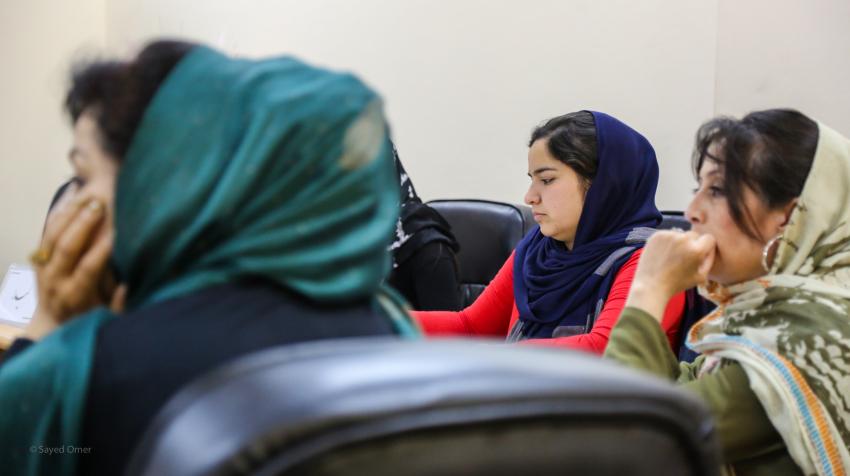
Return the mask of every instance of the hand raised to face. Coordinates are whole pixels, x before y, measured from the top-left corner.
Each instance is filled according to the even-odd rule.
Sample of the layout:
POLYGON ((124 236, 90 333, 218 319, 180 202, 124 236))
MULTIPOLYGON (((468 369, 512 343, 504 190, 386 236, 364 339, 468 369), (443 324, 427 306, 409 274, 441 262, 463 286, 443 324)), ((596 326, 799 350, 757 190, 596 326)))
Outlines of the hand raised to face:
POLYGON ((110 304, 115 288, 115 283, 108 266, 113 244, 113 228, 107 224, 107 212, 102 199, 84 191, 78 191, 75 187, 69 189, 48 217, 42 242, 32 259, 36 272, 38 287, 38 307, 25 334, 30 338, 38 339, 75 316, 98 306, 110 304))
POLYGON ((705 283, 714 262, 716 243, 712 235, 705 234, 701 235, 691 231, 686 232, 676 231, 658 231, 651 236, 643 250, 629 295, 627 306, 633 306, 644 310, 660 320, 663 316, 663 311, 669 299, 680 292, 705 283))

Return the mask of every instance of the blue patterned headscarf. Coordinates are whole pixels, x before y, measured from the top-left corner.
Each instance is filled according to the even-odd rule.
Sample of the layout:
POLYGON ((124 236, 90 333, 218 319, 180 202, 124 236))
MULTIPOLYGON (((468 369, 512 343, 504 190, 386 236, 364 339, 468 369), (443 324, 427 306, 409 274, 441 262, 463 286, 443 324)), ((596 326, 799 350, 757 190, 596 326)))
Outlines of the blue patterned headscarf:
POLYGON ((651 230, 661 222, 661 215, 655 205, 655 196, 658 179, 658 166, 654 150, 646 138, 622 122, 606 114, 590 111, 595 121, 598 159, 597 173, 586 195, 572 251, 561 242, 542 235, 538 226, 531 230, 516 248, 514 266, 514 292, 519 313, 519 324, 512 332, 512 340, 527 338, 543 338, 582 332, 601 309, 617 271, 636 249, 642 247, 651 230))

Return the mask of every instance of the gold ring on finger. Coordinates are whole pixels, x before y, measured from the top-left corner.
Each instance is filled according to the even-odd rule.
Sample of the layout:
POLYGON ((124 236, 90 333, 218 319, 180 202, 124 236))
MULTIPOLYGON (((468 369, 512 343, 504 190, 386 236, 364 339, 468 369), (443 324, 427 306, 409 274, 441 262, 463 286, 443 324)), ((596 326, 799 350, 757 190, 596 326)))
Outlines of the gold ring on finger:
POLYGON ((40 266, 44 265, 50 260, 51 254, 49 250, 41 247, 31 253, 29 259, 32 264, 36 266, 40 266))

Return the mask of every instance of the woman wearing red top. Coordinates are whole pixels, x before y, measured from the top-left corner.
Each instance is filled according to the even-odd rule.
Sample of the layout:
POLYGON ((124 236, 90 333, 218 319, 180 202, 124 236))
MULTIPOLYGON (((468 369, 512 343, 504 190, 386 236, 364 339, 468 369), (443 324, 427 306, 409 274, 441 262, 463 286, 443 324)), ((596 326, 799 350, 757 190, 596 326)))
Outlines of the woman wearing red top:
MULTIPOLYGON (((531 208, 538 226, 526 235, 476 302, 460 312, 436 311, 414 311, 414 315, 428 335, 469 335, 506 337, 509 342, 524 342, 577 348, 600 354, 604 351, 611 330, 623 309, 644 243, 662 220, 654 202, 658 178, 658 166, 653 148, 643 136, 615 118, 599 112, 580 111, 553 118, 534 130, 529 143, 528 174, 532 181, 524 200, 531 208)), ((662 325, 672 345, 676 342, 679 322, 684 306, 684 294, 679 294, 668 303, 662 325)))

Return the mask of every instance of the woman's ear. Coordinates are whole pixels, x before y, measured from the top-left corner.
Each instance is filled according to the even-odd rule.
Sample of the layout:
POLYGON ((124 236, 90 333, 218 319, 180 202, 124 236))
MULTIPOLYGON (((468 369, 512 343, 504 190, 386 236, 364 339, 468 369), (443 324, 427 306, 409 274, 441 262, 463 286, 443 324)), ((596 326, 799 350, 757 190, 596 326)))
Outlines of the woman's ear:
POLYGON ((767 236, 771 237, 783 233, 785 228, 789 224, 790 217, 797 205, 797 198, 793 199, 785 205, 769 211, 767 219, 764 223, 769 227, 767 231, 767 236))
POLYGON ((784 219, 780 226, 783 228, 789 223, 790 217, 797 205, 799 199, 795 198, 783 207, 784 219))

